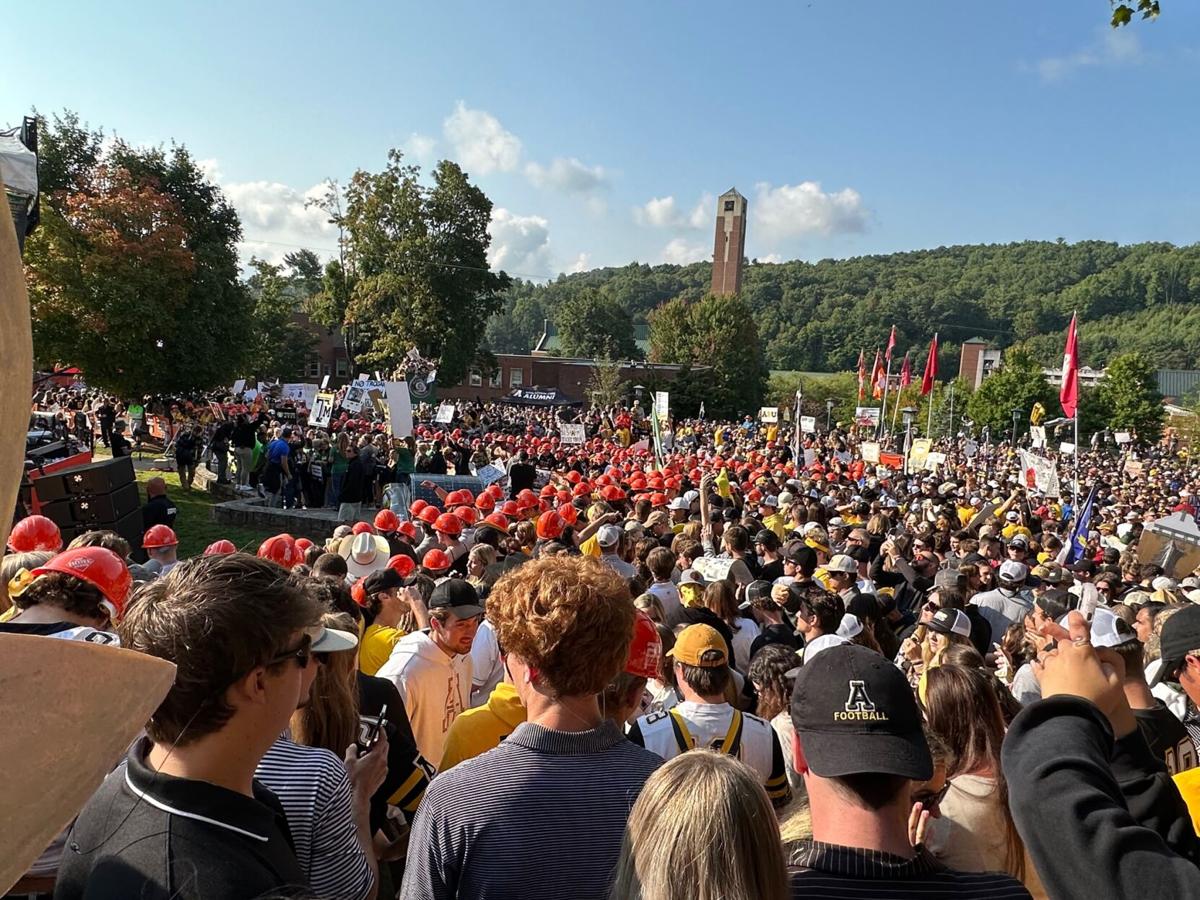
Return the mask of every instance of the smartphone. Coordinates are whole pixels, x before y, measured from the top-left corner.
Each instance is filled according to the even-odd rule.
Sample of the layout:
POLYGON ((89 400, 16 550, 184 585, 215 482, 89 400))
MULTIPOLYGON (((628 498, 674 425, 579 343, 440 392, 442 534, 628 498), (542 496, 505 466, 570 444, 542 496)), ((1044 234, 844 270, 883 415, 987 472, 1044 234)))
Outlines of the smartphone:
POLYGON ((379 735, 386 724, 387 705, 385 703, 380 711, 379 716, 369 723, 364 733, 362 733, 360 739, 357 743, 360 754, 368 753, 378 741, 379 735))

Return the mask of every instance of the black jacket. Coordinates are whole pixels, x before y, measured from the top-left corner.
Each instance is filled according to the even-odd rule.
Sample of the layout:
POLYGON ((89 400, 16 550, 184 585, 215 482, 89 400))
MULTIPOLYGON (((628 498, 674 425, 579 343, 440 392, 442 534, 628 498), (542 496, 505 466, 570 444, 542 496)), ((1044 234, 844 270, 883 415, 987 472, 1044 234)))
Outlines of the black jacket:
POLYGON ((177 508, 169 500, 166 495, 159 495, 148 499, 142 510, 143 530, 147 530, 154 525, 162 524, 173 528, 177 513, 177 508))
POLYGON ((1078 697, 1056 696, 1030 704, 1015 718, 1005 738, 1002 755, 1013 819, 1050 897, 1200 897, 1197 842, 1185 804, 1161 763, 1152 757, 1139 730, 1116 743, 1107 720, 1093 704, 1078 697))
POLYGON ((252 449, 256 442, 256 430, 252 423, 248 422, 244 424, 236 424, 233 429, 231 443, 232 447, 248 448, 252 449))

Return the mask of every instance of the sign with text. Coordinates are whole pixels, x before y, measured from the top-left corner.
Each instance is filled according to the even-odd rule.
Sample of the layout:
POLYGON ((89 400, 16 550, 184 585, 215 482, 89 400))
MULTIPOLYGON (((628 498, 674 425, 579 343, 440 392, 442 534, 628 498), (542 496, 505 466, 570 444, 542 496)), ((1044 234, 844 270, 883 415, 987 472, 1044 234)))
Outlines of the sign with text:
POLYGON ((926 458, 929 454, 932 446, 932 442, 929 438, 913 439, 909 452, 909 468, 915 470, 920 470, 925 468, 925 464, 926 458))
POLYGON ((722 581, 726 579, 734 560, 730 559, 720 559, 709 557, 697 557, 693 563, 693 567, 708 582, 722 581))
POLYGON ((435 422, 439 424, 452 424, 456 410, 453 403, 442 403, 438 408, 436 413, 435 422))
POLYGON ((880 460, 881 445, 876 442, 865 442, 860 445, 860 451, 864 462, 872 464, 878 464, 880 460))
POLYGON ((660 419, 665 419, 669 417, 669 392, 663 391, 656 391, 654 401, 654 413, 660 419))
POLYGON ((1114 435, 1115 442, 1120 445, 1123 444, 1127 444, 1132 442, 1132 438, 1130 432, 1115 432, 1114 435))
POLYGON ((559 430, 560 440, 563 445, 580 445, 584 443, 586 436, 584 423, 559 423, 559 430))
POLYGON ((1036 425, 1030 426, 1031 441, 1033 448, 1045 448, 1047 445, 1046 431, 1044 426, 1036 425))
POLYGON ((881 412, 880 407, 857 407, 855 413, 855 424, 860 427, 877 428, 880 422, 881 412))
POLYGON ((308 419, 309 425, 320 428, 327 428, 331 422, 335 401, 335 395, 330 392, 319 392, 314 399, 308 419))
POLYGON ((776 407, 764 407, 759 409, 759 420, 764 423, 778 423, 779 419, 779 409, 776 407))
POLYGON ((1076 450, 1075 444, 1070 442, 1062 442, 1059 448, 1059 452, 1063 454, 1074 454, 1076 450))
POLYGON ((1055 464, 1052 460, 1035 453, 1021 450, 1020 455, 1022 470, 1022 483, 1027 489, 1040 491, 1048 497, 1058 497, 1060 493, 1060 485, 1055 464))
POLYGON ((800 416, 800 422, 801 432, 812 434, 816 432, 816 421, 815 417, 807 416, 800 416))
POLYGON ((488 464, 478 469, 476 475, 484 486, 486 487, 505 478, 506 474, 505 469, 493 464, 488 464))

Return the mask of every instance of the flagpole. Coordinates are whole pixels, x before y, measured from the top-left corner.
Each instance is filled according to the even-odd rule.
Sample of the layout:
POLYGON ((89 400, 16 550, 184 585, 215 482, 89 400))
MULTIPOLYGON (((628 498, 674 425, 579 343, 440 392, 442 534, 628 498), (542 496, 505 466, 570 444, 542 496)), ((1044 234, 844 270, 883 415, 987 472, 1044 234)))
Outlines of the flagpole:
POLYGON ((886 420, 886 415, 888 392, 890 385, 890 375, 891 359, 888 358, 885 377, 885 386, 882 401, 882 405, 879 432, 879 438, 885 433, 886 420))

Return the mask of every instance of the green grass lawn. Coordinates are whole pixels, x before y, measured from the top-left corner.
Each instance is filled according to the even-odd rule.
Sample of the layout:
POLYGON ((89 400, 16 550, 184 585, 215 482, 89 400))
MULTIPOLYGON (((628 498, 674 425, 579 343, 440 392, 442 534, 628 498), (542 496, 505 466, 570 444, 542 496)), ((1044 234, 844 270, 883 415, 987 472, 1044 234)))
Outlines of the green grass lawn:
POLYGON ((215 502, 213 496, 207 491, 196 488, 186 490, 180 487, 175 473, 166 473, 149 470, 137 470, 135 476, 142 488, 142 500, 145 501, 145 483, 157 475, 163 476, 167 483, 167 496, 179 511, 174 527, 180 541, 179 558, 186 558, 201 554, 210 543, 223 538, 232 541, 239 549, 254 553, 262 541, 276 532, 244 527, 219 525, 212 520, 211 509, 215 502))

